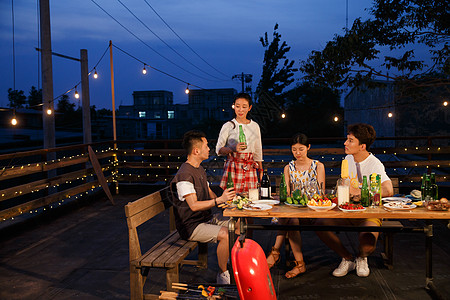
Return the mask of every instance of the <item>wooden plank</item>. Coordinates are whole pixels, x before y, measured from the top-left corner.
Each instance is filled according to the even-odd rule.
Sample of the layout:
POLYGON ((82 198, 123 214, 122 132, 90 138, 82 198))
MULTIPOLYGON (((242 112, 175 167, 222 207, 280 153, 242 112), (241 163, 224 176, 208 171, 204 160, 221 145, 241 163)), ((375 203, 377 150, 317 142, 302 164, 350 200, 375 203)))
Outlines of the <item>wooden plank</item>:
POLYGON ((2 201, 22 195, 30 193, 30 192, 40 190, 46 188, 49 186, 59 185, 74 180, 83 176, 88 176, 92 175, 93 168, 84 169, 56 176, 49 179, 44 179, 31 182, 21 185, 16 186, 6 189, 0 191, 1 196, 0 201, 2 201))
MULTIPOLYGON (((198 242, 190 241, 180 240, 179 239, 177 247, 183 244, 182 248, 178 247, 176 252, 172 255, 170 257, 167 252, 168 257, 169 256, 167 260, 166 259, 165 266, 166 268, 170 268, 174 267, 179 264, 198 246, 198 242), (184 241, 184 244, 181 242, 184 241)), ((163 262, 165 257, 164 255, 162 258, 163 262)), ((195 264, 199 264, 197 260, 195 264)))
MULTIPOLYGON (((142 256, 139 262, 141 266, 145 266, 154 267, 155 265, 155 260, 159 258, 173 243, 179 239, 179 235, 178 232, 173 232, 167 236, 154 246, 142 256)), ((160 267, 164 267, 164 262, 160 263, 160 267)))
POLYGON ((74 188, 69 189, 44 197, 15 206, 4 210, 0 211, 0 219, 8 219, 28 212, 31 210, 36 209, 67 198, 70 196, 79 195, 77 194, 83 193, 89 190, 94 186, 100 184, 96 181, 92 181, 78 186, 74 188))
POLYGON ((125 212, 127 217, 133 216, 134 215, 157 203, 162 201, 161 193, 160 189, 159 191, 153 193, 146 196, 140 198, 132 202, 129 202, 125 207, 125 212))
POLYGON ((128 217, 129 221, 129 228, 135 228, 139 226, 147 221, 153 217, 165 211, 165 207, 163 202, 159 201, 153 205, 149 207, 148 207, 134 215, 128 217))
POLYGON ((115 205, 113 198, 106 180, 99 162, 96 155, 91 146, 88 146, 89 157, 92 165, 97 176, 97 178, 101 185, 106 195, 113 205, 115 205))

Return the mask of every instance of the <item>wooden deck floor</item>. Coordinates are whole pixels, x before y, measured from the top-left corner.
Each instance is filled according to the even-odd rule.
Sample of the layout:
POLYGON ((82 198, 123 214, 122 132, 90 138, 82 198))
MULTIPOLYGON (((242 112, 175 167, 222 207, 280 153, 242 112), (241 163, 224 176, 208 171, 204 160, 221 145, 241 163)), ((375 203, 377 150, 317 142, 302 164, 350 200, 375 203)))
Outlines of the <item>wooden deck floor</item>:
MULTIPOLYGON (((19 226, 15 226, 0 230, 0 299, 129 299, 128 240, 123 205, 138 198, 139 194, 129 192, 115 196, 116 206, 112 206, 106 198, 94 200, 88 205, 74 203, 71 210, 55 213, 49 218, 39 218, 31 219, 19 226)), ((415 233, 409 234, 396 234, 395 239, 394 271, 384 268, 379 250, 368 259, 372 274, 367 278, 358 278, 354 272, 342 278, 336 278, 331 275, 332 270, 339 264, 340 259, 320 241, 313 232, 302 232, 304 257, 307 264, 307 272, 298 278, 289 280, 284 278, 284 274, 287 270, 283 263, 285 259, 284 254, 281 263, 271 271, 278 299, 432 299, 424 289, 425 281, 424 235, 415 233)), ((434 281, 444 299, 450 299, 450 231, 444 222, 436 222, 433 249, 434 263, 433 267, 434 281)), ((209 270, 200 270, 192 266, 183 266, 181 270, 180 281, 193 283, 204 282, 214 282, 216 273, 218 269, 213 245, 209 252, 209 270)), ((167 221, 162 217, 158 221, 140 228, 142 248, 146 249, 166 235, 167 221)), ((146 292, 158 293, 165 288, 164 272, 152 271, 146 285, 146 292)), ((275 232, 265 233, 256 231, 253 238, 268 252, 275 238, 275 232)), ((352 233, 340 233, 347 245, 354 248, 356 235, 352 233)))

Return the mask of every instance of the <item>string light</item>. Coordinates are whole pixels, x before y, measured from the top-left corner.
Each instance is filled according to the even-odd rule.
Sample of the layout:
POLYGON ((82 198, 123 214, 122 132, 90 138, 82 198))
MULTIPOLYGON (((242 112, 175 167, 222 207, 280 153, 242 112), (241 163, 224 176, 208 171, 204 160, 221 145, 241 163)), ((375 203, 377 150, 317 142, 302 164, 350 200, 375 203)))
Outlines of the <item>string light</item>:
POLYGON ((339 117, 337 116, 336 116, 333 118, 334 122, 338 122, 339 121, 339 117))
POLYGON ((189 94, 190 90, 189 89, 189 84, 188 82, 187 87, 185 91, 186 94, 189 94))
POLYGON ((98 74, 96 70, 96 68, 94 68, 94 76, 93 74, 94 79, 97 79, 98 78, 98 74))
POLYGON ((142 72, 144 75, 147 74, 147 71, 145 67, 146 66, 145 63, 142 71, 142 72))
POLYGON ((77 90, 77 85, 75 88, 75 92, 74 97, 77 99, 79 99, 80 95, 79 97, 79 94, 77 90))
POLYGON ((47 109, 47 111, 46 111, 48 115, 51 115, 52 114, 52 110, 51 109, 47 109))
POLYGON ((15 108, 13 111, 13 118, 11 120, 11 124, 14 126, 16 126, 18 122, 17 121, 15 113, 15 108))
POLYGON ((389 118, 392 118, 393 117, 393 113, 391 112, 389 112, 388 115, 389 118))
POLYGON ((286 118, 286 114, 284 113, 282 113, 281 116, 282 119, 286 118))
POLYGON ((443 104, 443 106, 446 106, 444 107, 448 106, 448 101, 444 101, 443 104))

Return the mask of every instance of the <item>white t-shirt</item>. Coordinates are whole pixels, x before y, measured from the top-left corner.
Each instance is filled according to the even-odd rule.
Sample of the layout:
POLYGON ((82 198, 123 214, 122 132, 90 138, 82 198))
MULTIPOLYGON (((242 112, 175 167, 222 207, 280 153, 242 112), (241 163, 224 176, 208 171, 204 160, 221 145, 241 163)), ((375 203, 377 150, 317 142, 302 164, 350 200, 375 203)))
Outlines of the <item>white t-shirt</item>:
POLYGON ((216 147, 216 152, 219 156, 219 150, 223 147, 229 147, 235 151, 237 144, 239 140, 239 125, 242 125, 244 133, 246 137, 247 149, 240 152, 249 153, 253 153, 253 161, 263 161, 262 148, 261 136, 260 129, 259 125, 255 122, 251 120, 249 124, 240 124, 234 118, 231 122, 226 122, 222 127, 218 139, 216 147))
MULTIPOLYGON (((363 178, 363 176, 367 176, 368 181, 370 180, 370 176, 372 173, 381 174, 381 183, 391 179, 387 175, 385 171, 385 167, 384 166, 379 159, 375 157, 371 152, 370 154, 364 161, 360 162, 361 178, 363 178)), ((344 158, 348 160, 349 177, 352 183, 356 181, 361 187, 362 182, 359 182, 358 179, 356 163, 354 159, 353 155, 348 155, 344 158)))

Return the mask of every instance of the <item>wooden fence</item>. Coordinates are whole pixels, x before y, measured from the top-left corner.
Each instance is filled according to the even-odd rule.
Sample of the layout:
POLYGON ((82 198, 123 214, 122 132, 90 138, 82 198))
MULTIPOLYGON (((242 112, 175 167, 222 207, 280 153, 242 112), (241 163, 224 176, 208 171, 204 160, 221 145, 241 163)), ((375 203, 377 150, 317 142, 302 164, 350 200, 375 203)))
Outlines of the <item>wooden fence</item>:
MULTIPOLYGON (((0 221, 7 220, 22 214, 50 208, 55 205, 60 205, 65 201, 102 191, 99 180, 92 165, 92 158, 89 157, 88 146, 92 147, 100 164, 101 171, 112 189, 117 188, 118 184, 123 183, 166 185, 172 178, 185 158, 184 150, 180 148, 180 140, 154 140, 150 141, 111 141, 86 145, 78 145, 0 155, 0 221), (51 160, 46 159, 52 155, 57 158, 51 160)), ((378 148, 370 150, 383 161, 389 176, 398 178, 400 187, 420 187, 421 176, 425 172, 436 172, 437 183, 449 185, 450 161, 450 146, 433 146, 430 137, 408 138, 417 142, 415 147, 378 148)), ((342 145, 343 139, 330 138, 326 139, 310 139, 313 145, 328 145, 310 149, 309 156, 319 160, 325 164, 327 187, 334 185, 340 173, 340 163, 345 154, 342 145)), ((269 139, 263 141, 264 166, 268 168, 272 181, 281 174, 283 168, 292 158, 288 139, 269 139)), ((208 179, 213 184, 218 184, 222 174, 224 157, 212 156, 202 164, 207 169, 208 179)), ((215 142, 211 140, 210 147, 213 156, 215 142)))

